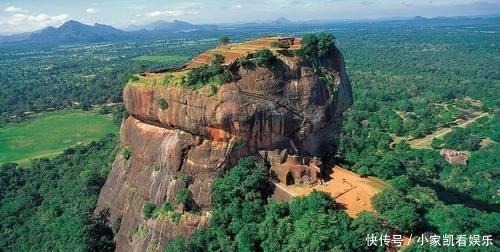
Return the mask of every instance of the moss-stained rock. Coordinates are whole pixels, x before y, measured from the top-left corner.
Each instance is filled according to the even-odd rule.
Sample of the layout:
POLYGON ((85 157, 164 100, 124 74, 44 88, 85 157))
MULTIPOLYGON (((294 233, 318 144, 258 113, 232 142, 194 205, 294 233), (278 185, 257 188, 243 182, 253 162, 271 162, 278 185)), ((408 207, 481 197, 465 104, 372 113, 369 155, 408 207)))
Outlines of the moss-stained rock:
MULTIPOLYGON (((321 60, 321 67, 332 83, 325 83, 304 58, 276 53, 276 59, 272 66, 249 69, 238 68, 225 61, 232 69, 233 80, 222 85, 210 95, 192 89, 160 85, 156 86, 128 85, 124 91, 124 102, 130 117, 121 125, 121 143, 133 150, 128 161, 119 155, 100 195, 97 210, 109 207, 112 219, 122 218, 116 239, 118 251, 143 251, 161 246, 176 236, 189 236, 198 228, 205 227, 211 204, 211 191, 214 180, 241 157, 255 154, 262 150, 291 149, 292 141, 302 154, 320 157, 325 161, 333 157, 338 144, 343 112, 353 103, 350 83, 346 73, 342 54, 336 49, 331 57, 321 60), (153 202, 157 207, 166 202, 175 203, 176 192, 187 187, 200 214, 185 212, 180 215, 177 224, 166 218, 143 218, 142 209, 145 202, 153 202), (128 238, 134 228, 141 225, 147 227, 148 233, 141 237, 128 238), (164 99, 168 107, 158 106, 158 99, 164 99), (191 178, 188 185, 182 178, 187 175, 191 178)), ((250 45, 259 45, 258 41, 251 41, 250 45)), ((235 55, 233 61, 237 60, 242 55, 235 55)), ((224 45, 225 49, 232 45, 224 45)))

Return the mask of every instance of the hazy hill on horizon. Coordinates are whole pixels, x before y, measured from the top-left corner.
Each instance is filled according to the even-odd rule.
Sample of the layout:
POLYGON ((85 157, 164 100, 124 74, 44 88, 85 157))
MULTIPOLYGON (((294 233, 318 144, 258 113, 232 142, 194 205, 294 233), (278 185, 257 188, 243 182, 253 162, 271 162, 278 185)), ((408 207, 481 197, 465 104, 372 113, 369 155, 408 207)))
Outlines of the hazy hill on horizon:
POLYGON ((50 26, 37 31, 10 35, 0 36, 0 44, 5 43, 40 44, 54 44, 77 43, 92 43, 99 42, 116 41, 138 37, 147 33, 160 32, 171 33, 216 30, 217 26, 213 25, 195 25, 184 21, 176 20, 172 22, 158 21, 145 25, 141 25, 131 26, 124 30, 119 29, 109 25, 101 24, 97 23, 92 26, 73 20, 70 20, 58 27, 50 26))
POLYGON ((198 25, 183 21, 179 20, 175 20, 171 22, 161 20, 150 23, 142 25, 131 25, 123 30, 130 31, 139 31, 143 30, 150 31, 160 31, 181 32, 187 32, 205 30, 213 30, 217 29, 217 25, 198 25))
POLYGON ((220 24, 193 24, 185 21, 175 20, 171 22, 162 20, 142 25, 132 25, 123 29, 119 29, 109 25, 97 23, 93 25, 84 24, 78 21, 70 20, 58 27, 47 27, 37 31, 20 33, 11 35, 0 35, 0 45, 17 45, 36 44, 46 46, 75 43, 87 43, 114 42, 132 39, 154 37, 176 34, 187 34, 195 32, 212 32, 242 28, 262 27, 273 28, 302 25, 318 25, 333 24, 375 22, 384 22, 398 24, 411 22, 424 24, 440 22, 448 23, 463 19, 476 19, 480 20, 485 19, 500 19, 500 16, 492 16, 449 17, 442 17, 426 18, 419 16, 411 18, 395 18, 376 20, 361 20, 327 21, 323 20, 293 21, 284 17, 280 17, 274 20, 248 23, 220 24))

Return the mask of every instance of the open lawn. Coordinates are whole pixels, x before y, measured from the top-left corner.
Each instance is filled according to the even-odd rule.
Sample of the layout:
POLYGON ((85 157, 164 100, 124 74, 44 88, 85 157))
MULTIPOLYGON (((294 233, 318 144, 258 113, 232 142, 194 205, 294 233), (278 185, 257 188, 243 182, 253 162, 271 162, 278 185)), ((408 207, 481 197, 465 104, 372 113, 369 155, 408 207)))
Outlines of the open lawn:
POLYGON ((143 55, 145 56, 142 56, 136 57, 131 60, 136 61, 143 61, 157 63, 161 63, 180 62, 184 62, 188 60, 188 58, 184 56, 171 55, 159 56, 143 55))
POLYGON ((17 162, 21 164, 28 162, 31 158, 51 157, 61 153, 64 149, 77 144, 84 144, 100 138, 109 133, 118 133, 118 127, 113 124, 108 116, 98 114, 98 112, 66 111, 60 112, 46 112, 27 122, 10 125, 4 128, 0 128, 0 163, 11 162, 17 162))

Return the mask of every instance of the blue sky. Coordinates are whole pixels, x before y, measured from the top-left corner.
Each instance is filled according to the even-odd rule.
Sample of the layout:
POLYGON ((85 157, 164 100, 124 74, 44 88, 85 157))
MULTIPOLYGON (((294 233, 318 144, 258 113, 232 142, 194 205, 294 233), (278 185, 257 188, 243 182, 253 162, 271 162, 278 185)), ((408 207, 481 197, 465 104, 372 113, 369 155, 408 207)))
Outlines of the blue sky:
POLYGON ((96 22, 113 25, 120 28, 126 27, 132 24, 143 24, 158 20, 165 20, 170 21, 176 19, 197 23, 227 23, 271 20, 282 16, 295 21, 306 20, 327 20, 364 19, 394 17, 411 17, 419 15, 427 17, 440 16, 479 15, 500 14, 500 0, 406 0, 400 1, 390 0, 245 0, 226 1, 222 0, 187 1, 177 0, 96 0, 92 1, 44 0, 0 0, 0 34, 8 34, 35 30, 48 26, 57 26, 68 20, 72 19, 91 24, 96 22))

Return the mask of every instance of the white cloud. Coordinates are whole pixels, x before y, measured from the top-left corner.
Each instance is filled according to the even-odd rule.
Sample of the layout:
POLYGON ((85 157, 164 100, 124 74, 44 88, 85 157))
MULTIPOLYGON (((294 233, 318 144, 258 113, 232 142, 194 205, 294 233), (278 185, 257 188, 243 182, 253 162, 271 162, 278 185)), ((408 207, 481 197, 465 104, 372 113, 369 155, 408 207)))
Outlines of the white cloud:
POLYGON ((5 7, 4 11, 10 13, 26 13, 30 11, 14 6, 10 6, 6 8, 5 7))
POLYGON ((12 33, 25 32, 37 30, 49 26, 58 26, 69 20, 69 15, 63 14, 52 16, 46 14, 30 15, 22 13, 16 13, 11 16, 5 17, 0 16, 0 29, 5 33, 12 33))
POLYGON ((94 8, 88 8, 84 11, 86 11, 86 13, 90 14, 94 14, 98 12, 98 10, 94 8))
POLYGON ((161 17, 159 16, 166 17, 177 17, 185 15, 185 11, 181 10, 164 10, 162 11, 154 11, 147 14, 148 17, 161 17))
POLYGON ((145 14, 144 16, 152 18, 163 17, 168 17, 178 17, 190 15, 196 15, 200 13, 199 9, 197 5, 198 4, 190 3, 185 3, 183 4, 171 9, 153 11, 145 14))

